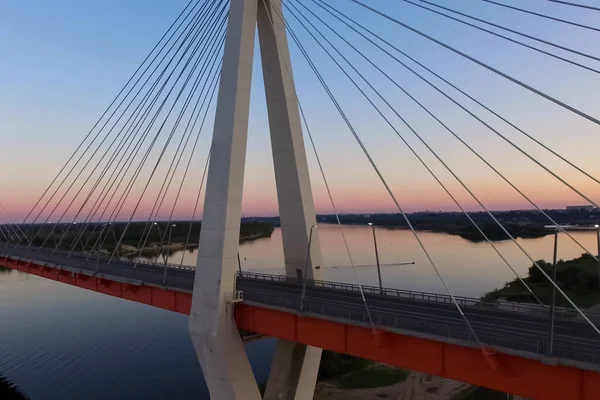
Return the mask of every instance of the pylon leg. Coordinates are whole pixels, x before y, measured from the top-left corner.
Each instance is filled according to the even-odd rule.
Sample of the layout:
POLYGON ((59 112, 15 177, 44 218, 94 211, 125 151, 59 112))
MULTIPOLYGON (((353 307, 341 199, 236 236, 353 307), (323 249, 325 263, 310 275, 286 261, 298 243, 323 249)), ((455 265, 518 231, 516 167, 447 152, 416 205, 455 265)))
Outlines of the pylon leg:
MULTIPOLYGON (((307 161, 287 39, 286 31, 282 15, 281 0, 258 0, 258 29, 273 156, 284 251, 286 274, 291 277, 316 278, 321 262, 320 246, 313 201, 307 161), (312 240, 308 239, 312 230, 312 240)), ((321 354, 321 349, 279 339, 277 346, 264 398, 266 400, 300 399, 309 400, 313 398, 321 354)))
POLYGON ((261 397, 242 342, 238 332, 234 325, 230 301, 236 272, 247 136, 252 69, 256 24, 257 0, 231 0, 227 32, 218 98, 199 245, 189 327, 192 339, 212 400, 235 400, 240 399, 257 400, 261 397))

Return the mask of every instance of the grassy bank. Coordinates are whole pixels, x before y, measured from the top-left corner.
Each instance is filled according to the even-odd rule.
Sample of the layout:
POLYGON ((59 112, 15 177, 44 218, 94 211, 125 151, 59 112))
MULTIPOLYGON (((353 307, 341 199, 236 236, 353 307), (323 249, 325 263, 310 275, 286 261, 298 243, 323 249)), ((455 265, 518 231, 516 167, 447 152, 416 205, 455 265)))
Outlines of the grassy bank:
POLYGON ((485 388, 479 387, 470 387, 452 398, 452 400, 505 400, 513 398, 511 397, 507 397, 507 393, 500 392, 485 388))
POLYGON ((403 382, 408 377, 409 372, 401 369, 384 365, 373 365, 361 370, 352 372, 342 376, 336 381, 337 385, 336 386, 341 389, 362 389, 386 387, 403 382))
MULTIPOLYGON (((33 238, 34 246, 55 247, 65 250, 85 251, 98 250, 98 244, 102 244, 101 251, 112 253, 120 239, 122 237, 119 253, 124 256, 140 254, 140 247, 144 248, 142 255, 151 256, 156 254, 196 248, 198 244, 201 226, 201 222, 178 221, 173 223, 163 222, 149 223, 143 222, 104 224, 90 224, 86 226, 82 224, 65 224, 56 226, 37 226, 25 227, 24 231, 29 232, 28 237, 33 238)), ((271 224, 263 222, 247 222, 240 225, 240 241, 244 241, 271 236, 274 229, 271 224)))
MULTIPOLYGON (((598 270, 598 264, 592 256, 585 254, 579 257, 571 260, 560 260, 557 264, 556 268, 557 284, 579 307, 589 307, 600 303, 600 294, 598 270)), ((483 299, 491 301, 501 299, 518 302, 535 302, 535 298, 531 295, 520 281, 516 279, 510 282, 506 283, 504 287, 493 291, 486 294, 483 299)), ((527 283, 542 302, 548 304, 552 297, 553 287, 534 264, 529 268, 528 275, 523 280, 527 283)), ((551 263, 541 260, 537 262, 548 276, 552 276, 553 267, 551 263)), ((557 293, 556 304, 560 306, 568 306, 566 300, 557 293)))
POLYGON ((384 387, 403 382, 408 377, 409 372, 402 369, 375 363, 371 361, 360 358, 332 352, 324 351, 323 353, 318 376, 319 381, 327 382, 334 385, 340 389, 363 389, 384 387))
MULTIPOLYGON (((409 214, 410 222, 415 230, 456 235, 473 242, 481 242, 486 240, 479 231, 464 214, 453 212, 419 212, 409 214)), ((501 211, 493 213, 495 217, 514 238, 539 238, 553 233, 553 231, 544 227, 549 221, 544 218, 540 218, 535 211, 501 211)), ((365 225, 369 223, 392 230, 400 230, 409 229, 404 217, 400 214, 345 214, 339 216, 340 222, 346 225, 365 225)), ((580 224, 584 226, 590 226, 600 220, 600 213, 596 214, 569 212, 562 210, 546 210, 560 224, 580 224)), ((481 229, 489 239, 494 241, 509 240, 505 232, 484 212, 472 212, 468 215, 481 229)), ((336 224, 338 218, 334 215, 318 215, 316 220, 320 223, 327 223, 336 224)), ((279 217, 265 217, 256 220, 272 223, 275 227, 280 225, 279 217)))
MULTIPOLYGON (((439 221, 435 219, 422 217, 420 218, 414 218, 413 226, 416 230, 440 233, 445 233, 461 237, 472 242, 483 242, 485 239, 479 230, 472 224, 468 220, 464 221, 458 217, 450 219, 440 219, 439 221)), ((545 228, 541 225, 527 224, 508 222, 503 222, 503 227, 515 238, 539 238, 554 233, 550 230, 545 228)), ((483 221, 475 221, 479 227, 491 241, 495 241, 510 240, 504 231, 495 222, 483 221)), ((386 226, 390 229, 409 229, 399 224, 398 226, 386 226)))

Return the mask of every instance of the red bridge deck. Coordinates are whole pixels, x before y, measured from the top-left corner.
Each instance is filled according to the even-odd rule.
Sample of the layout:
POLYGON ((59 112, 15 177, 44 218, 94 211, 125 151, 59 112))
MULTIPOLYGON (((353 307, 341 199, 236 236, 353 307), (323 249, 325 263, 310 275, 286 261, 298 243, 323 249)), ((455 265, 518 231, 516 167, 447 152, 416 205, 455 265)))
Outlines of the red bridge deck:
MULTIPOLYGON (((459 344, 452 344, 428 338, 423 338, 386 331, 377 331, 351 323, 327 320, 291 312, 281 311, 243 303, 235 305, 235 319, 239 329, 293 341, 396 366, 536 399, 577 400, 596 400, 600 391, 600 373, 590 369, 548 364, 515 354, 495 353, 459 344)), ((178 290, 148 285, 114 281, 104 276, 100 277, 0 257, 0 265, 27 273, 105 294, 189 315, 191 306, 191 293, 178 290)))

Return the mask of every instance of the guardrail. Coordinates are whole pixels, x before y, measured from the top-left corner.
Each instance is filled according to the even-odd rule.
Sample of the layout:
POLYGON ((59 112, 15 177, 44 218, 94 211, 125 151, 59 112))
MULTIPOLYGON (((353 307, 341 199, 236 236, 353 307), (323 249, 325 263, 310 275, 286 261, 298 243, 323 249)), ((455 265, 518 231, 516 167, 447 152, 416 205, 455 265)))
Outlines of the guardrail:
MULTIPOLYGON (((165 263, 156 263, 150 260, 142 259, 137 258, 129 259, 125 257, 120 257, 119 260, 135 264, 139 264, 156 267, 163 268, 165 267, 165 263)), ((180 264, 176 264, 166 263, 167 268, 185 270, 195 271, 195 267, 187 265, 180 264)))
MULTIPOLYGON (((361 289, 365 294, 390 298, 403 298, 413 300, 439 303, 440 304, 454 304, 452 298, 448 295, 391 288, 385 288, 381 289, 377 287, 345 283, 317 280, 307 280, 307 285, 349 292, 359 293, 361 289)), ((461 296, 455 296, 456 301, 462 306, 493 309, 528 314, 547 314, 549 310, 548 306, 535 304, 520 303, 516 303, 504 301, 485 301, 480 299, 461 296)), ((236 275, 245 279, 249 279, 297 285, 302 284, 297 278, 271 274, 248 272, 241 272, 236 275)), ((555 312, 556 317, 571 318, 576 318, 580 315, 574 310, 560 307, 556 307, 555 312)), ((586 315, 595 321, 600 321, 600 314, 586 313, 586 315)))
MULTIPOLYGON (((67 258, 85 259, 91 262, 101 261, 105 263, 119 261, 124 263, 128 263, 133 265, 140 264, 147 266, 161 268, 165 268, 165 263, 156 263, 150 260, 142 259, 137 257, 133 258, 121 257, 115 258, 111 258, 104 255, 83 253, 79 252, 72 252, 58 249, 30 247, 28 257, 34 258, 35 253, 40 252, 47 254, 61 255, 67 258)), ((168 263, 167 268, 193 271, 196 267, 185 265, 168 263)), ((23 250, 27 249, 27 246, 19 245, 11 245, 7 248, 17 248, 23 250)))
MULTIPOLYGON (((431 317, 427 318, 416 315, 398 315, 373 307, 369 313, 374 324, 385 327, 410 330, 455 339, 474 341, 476 340, 467 328, 455 326, 459 323, 449 318, 442 320, 431 317)), ((526 333, 502 332, 502 326, 484 326, 477 324, 474 328, 477 336, 482 343, 542 354, 547 354, 547 339, 543 333, 530 334, 526 333)), ((556 356, 600 365, 600 342, 583 338, 577 341, 570 340, 566 337, 557 335, 554 340, 552 354, 556 356)), ((334 301, 327 301, 306 297, 303 301, 303 311, 365 323, 370 323, 369 317, 364 308, 351 304, 344 304, 334 301)), ((441 304, 449 304, 453 302, 449 296, 432 293, 367 286, 362 286, 362 291, 371 296, 380 296, 390 298, 401 298, 441 304)), ((250 290, 244 292, 244 300, 296 310, 300 310, 300 300, 298 296, 275 295, 268 293, 250 290)), ((485 302, 478 299, 466 297, 457 297, 459 304, 474 307, 501 309, 519 312, 547 311, 546 307, 524 304, 515 304, 507 302, 485 302)), ((298 279, 285 276, 260 273, 243 272, 237 274, 236 279, 245 279, 257 281, 275 282, 281 284, 300 286, 304 283, 298 279)), ((307 280, 306 285, 358 294, 360 287, 354 284, 315 280, 307 280)), ((572 316, 574 311, 565 309, 558 309, 562 314, 572 316)), ((75 258, 87 258, 86 254, 74 253, 70 255, 75 258)), ((158 265, 148 261, 145 265, 163 268, 164 264, 158 265)), ((41 249, 45 253, 51 253, 52 249, 41 249)), ((67 254, 63 250, 54 253, 67 254)), ((126 260, 128 264, 132 265, 132 261, 126 260)))
MULTIPOLYGON (((372 308, 369 313, 373 324, 382 327, 399 329, 434 335, 457 340, 464 340, 477 343, 476 339, 468 328, 453 326, 447 323, 416 316, 401 316, 372 308)), ((548 355, 548 344, 547 339, 544 334, 503 332, 501 326, 496 329, 474 326, 475 333, 480 342, 484 344, 540 354, 548 355)), ((577 341, 565 339, 563 335, 554 339, 551 354, 557 357, 595 364, 600 364, 600 343, 587 340, 577 341)), ((305 312, 358 322, 365 324, 370 324, 370 319, 364 308, 348 305, 341 305, 329 301, 325 302, 309 298, 304 298, 302 310, 305 312)), ((288 296, 274 296, 268 293, 251 291, 244 291, 244 300, 258 303, 296 310, 300 310, 300 299, 288 296)), ((457 323, 464 322, 456 318, 457 323)))
MULTIPOLYGON (((318 280, 307 280, 310 286, 319 287, 347 292, 359 293, 361 289, 366 294, 370 296, 382 296, 388 298, 401 298, 440 304, 453 304, 452 298, 448 295, 399 289, 364 286, 360 287, 356 284, 318 280)), ((543 315, 548 313, 548 306, 535 304, 518 303, 503 301, 484 301, 480 299, 461 296, 455 296, 456 301, 462 306, 492 309, 525 314, 534 314, 543 315)), ((77 259, 85 259, 92 263, 102 262, 107 264, 111 258, 101 255, 90 255, 85 253, 64 251, 47 248, 29 248, 31 254, 21 258, 29 257, 33 258, 36 252, 51 253, 77 259)), ((298 285, 302 283, 296 278, 270 274, 250 272, 243 272, 236 274, 244 279, 248 279, 298 285)), ((126 266, 142 265, 146 267, 164 269, 165 263, 158 264, 150 260, 136 258, 132 259, 122 257, 112 259, 112 263, 128 264, 126 266)), ((554 313, 559 318, 578 318, 579 314, 575 310, 557 307, 554 313)), ((167 264, 168 270, 194 271, 195 267, 177 264, 167 264)), ((600 314, 586 313, 588 317, 594 321, 600 321, 600 314)), ((27 249, 27 246, 19 245, 11 245, 6 248, 27 249)))

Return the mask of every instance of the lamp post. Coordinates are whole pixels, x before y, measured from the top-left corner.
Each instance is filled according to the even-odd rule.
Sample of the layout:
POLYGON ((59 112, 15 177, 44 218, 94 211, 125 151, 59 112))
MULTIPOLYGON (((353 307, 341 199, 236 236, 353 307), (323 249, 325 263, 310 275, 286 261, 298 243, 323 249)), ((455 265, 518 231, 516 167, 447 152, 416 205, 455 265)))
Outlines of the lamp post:
POLYGON ((163 238, 162 237, 162 234, 160 229, 160 225, 156 222, 154 222, 153 225, 154 227, 155 225, 158 231, 159 239, 163 238))
MULTIPOLYGON (((97 242, 99 243, 99 247, 97 252, 96 253, 96 262, 97 260, 96 267, 96 271, 94 272, 98 273, 99 271, 99 262, 100 252, 100 248, 102 241, 102 236, 105 230, 106 224, 103 224, 97 242)), ((89 259, 89 257, 92 253, 95 247, 95 242, 88 256, 89 259)))
POLYGON ((176 227, 176 224, 172 224, 168 229, 169 229, 169 237, 166 252, 167 252, 165 256, 165 262, 163 280, 163 284, 166 284, 166 280, 169 254, 173 228, 176 227))
POLYGON ((380 291, 381 292, 383 291, 381 274, 379 258, 378 253, 378 249, 375 230, 375 227, 373 223, 369 222, 368 225, 372 227, 372 229, 374 244, 375 251, 376 261, 378 276, 380 291))
POLYGON ((306 278, 308 266, 310 262, 310 253, 313 235, 313 231, 317 226, 318 225, 313 225, 310 229, 308 245, 307 254, 304 271, 302 278, 302 290, 300 302, 300 309, 302 312, 303 308, 303 304, 306 290, 307 282, 307 278, 306 278))
POLYGON ((169 237, 167 245, 165 260, 165 267, 167 264, 169 256, 170 248, 172 237, 172 231, 175 226, 176 228, 176 224, 172 224, 170 227, 169 233, 169 237))
POLYGON ((597 258, 599 277, 599 288, 600 286, 600 225, 598 224, 595 225, 597 236, 597 258))
MULTIPOLYGON (((548 354, 552 354, 553 343, 554 329, 555 306, 556 298, 556 287, 557 286, 553 285, 552 300, 551 298, 550 311, 549 325, 548 338, 548 354)), ((554 239, 553 262, 552 280, 556 285, 556 279, 557 273, 556 269, 557 261, 558 233, 559 234, 560 229, 557 225, 555 232, 554 239)))
POLYGON ((5 244, 6 246, 6 251, 8 255, 8 250, 9 238, 5 235, 3 230, 1 230, 0 231, 2 231, 2 235, 4 236, 6 240, 5 244))
MULTIPOLYGON (((153 225, 157 227, 158 233, 158 238, 160 241, 159 248, 155 258, 154 261, 155 264, 158 264, 158 259, 162 254, 164 259, 163 248, 164 250, 164 239, 167 235, 167 231, 165 231, 165 236, 164 238, 160 229, 160 224, 154 221, 153 225)), ((169 227, 167 224, 166 228, 168 231, 169 227)), ((150 235, 150 231, 148 235, 149 237, 150 235)))

